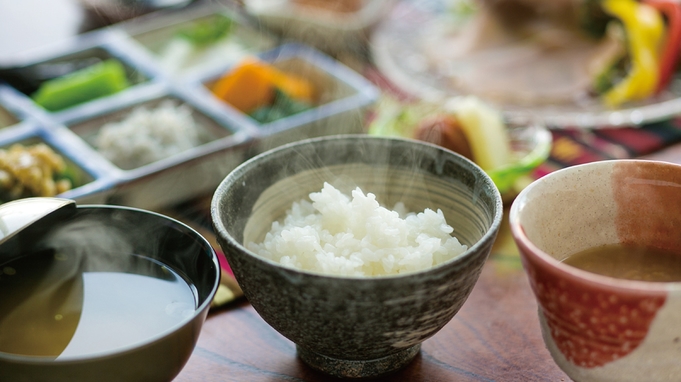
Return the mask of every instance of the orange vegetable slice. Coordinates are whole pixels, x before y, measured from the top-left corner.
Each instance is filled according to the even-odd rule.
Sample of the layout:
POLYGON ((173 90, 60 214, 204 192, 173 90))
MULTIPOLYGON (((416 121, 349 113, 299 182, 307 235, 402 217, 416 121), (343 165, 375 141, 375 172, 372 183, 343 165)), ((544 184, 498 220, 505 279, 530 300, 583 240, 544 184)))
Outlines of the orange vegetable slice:
POLYGON ((272 85, 271 72, 267 70, 263 70, 262 64, 257 62, 249 62, 241 65, 228 74, 219 79, 212 88, 212 92, 219 98, 243 112, 247 113, 261 106, 268 104, 273 101, 274 91, 272 85))
POLYGON ((266 63, 258 61, 248 61, 243 63, 217 81, 211 89, 214 95, 245 113, 249 113, 262 106, 270 105, 273 101, 275 87, 290 97, 297 100, 312 103, 314 96, 314 88, 310 81, 300 77, 285 73, 266 63))

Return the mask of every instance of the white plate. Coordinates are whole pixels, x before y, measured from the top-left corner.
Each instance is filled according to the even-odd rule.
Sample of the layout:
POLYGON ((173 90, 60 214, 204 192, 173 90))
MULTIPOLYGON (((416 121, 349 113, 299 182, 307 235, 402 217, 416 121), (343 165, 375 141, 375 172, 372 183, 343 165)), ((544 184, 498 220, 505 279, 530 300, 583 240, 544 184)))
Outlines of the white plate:
MULTIPOLYGON (((431 62, 425 51, 427 44, 431 45, 443 36, 444 22, 457 22, 450 14, 445 21, 447 2, 443 0, 403 0, 393 8, 392 12, 378 25, 371 38, 371 53, 378 68, 386 77, 408 93, 429 101, 434 101, 455 96, 462 95, 452 84, 446 76, 438 72, 436 63, 431 62)), ((594 98, 588 100, 560 105, 543 105, 499 103, 491 100, 486 101, 504 112, 506 118, 513 123, 521 123, 531 120, 540 120, 552 128, 574 127, 599 128, 638 125, 670 118, 681 113, 681 78, 677 75, 666 93, 642 102, 628 104, 618 109, 609 109, 594 98)), ((453 65, 442 65, 450 70, 453 65)))

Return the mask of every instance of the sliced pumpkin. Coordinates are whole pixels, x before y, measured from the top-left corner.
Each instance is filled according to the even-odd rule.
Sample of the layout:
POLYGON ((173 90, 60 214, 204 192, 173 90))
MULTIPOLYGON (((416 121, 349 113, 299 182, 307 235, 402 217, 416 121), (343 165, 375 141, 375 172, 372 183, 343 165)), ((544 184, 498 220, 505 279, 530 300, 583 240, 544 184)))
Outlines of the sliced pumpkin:
POLYGON ((248 114, 261 107, 271 105, 274 99, 276 88, 291 98, 303 102, 312 103, 314 96, 314 89, 312 84, 306 79, 283 72, 269 64, 259 61, 248 61, 243 63, 217 81, 211 89, 216 96, 243 112, 248 114))

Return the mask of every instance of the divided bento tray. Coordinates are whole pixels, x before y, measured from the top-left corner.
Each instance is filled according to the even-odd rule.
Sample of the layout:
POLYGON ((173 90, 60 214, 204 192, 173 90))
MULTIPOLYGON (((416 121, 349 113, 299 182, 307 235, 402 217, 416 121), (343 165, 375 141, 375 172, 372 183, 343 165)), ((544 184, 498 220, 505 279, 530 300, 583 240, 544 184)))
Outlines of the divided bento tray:
POLYGON ((299 44, 280 44, 278 40, 251 24, 238 13, 223 5, 211 4, 144 17, 81 35, 66 41, 23 54, 10 64, 19 68, 36 67, 43 63, 52 63, 93 57, 99 60, 116 59, 124 65, 129 87, 112 95, 90 100, 62 110, 52 112, 38 105, 29 95, 0 80, 0 148, 6 148, 15 143, 30 144, 43 142, 63 157, 71 171, 73 188, 57 196, 76 200, 80 203, 107 203, 154 209, 174 204, 195 196, 211 192, 228 173, 249 157, 273 147, 300 139, 324 135, 363 132, 364 114, 378 97, 378 90, 362 76, 313 48, 299 44), (189 111, 198 129, 198 145, 168 157, 140 166, 116 165, 99 151, 95 143, 103 125, 119 122, 141 107, 152 109, 168 102, 189 111), (318 94, 317 101, 307 110, 266 123, 260 123, 213 95, 209 88, 215 81, 248 57, 254 57, 282 71, 303 77, 312 83, 318 94), (233 23, 228 39, 200 49, 198 58, 166 61, 162 53, 177 48, 170 46, 177 30, 186 24, 217 16, 230 18, 233 23))

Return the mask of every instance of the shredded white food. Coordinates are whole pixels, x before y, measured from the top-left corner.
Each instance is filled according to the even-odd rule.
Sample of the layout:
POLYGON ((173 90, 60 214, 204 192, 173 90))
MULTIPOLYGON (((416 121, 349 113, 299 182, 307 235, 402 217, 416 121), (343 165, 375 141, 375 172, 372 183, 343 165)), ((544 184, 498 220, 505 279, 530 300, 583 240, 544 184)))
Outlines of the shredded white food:
POLYGON ((199 129, 192 116, 192 112, 189 106, 185 104, 177 105, 171 100, 166 100, 153 110, 144 106, 136 108, 124 119, 119 122, 106 123, 101 129, 96 139, 96 148, 108 159, 121 168, 128 169, 139 167, 187 150, 200 144, 199 129))
POLYGON ((453 228, 448 225, 441 210, 426 209, 419 213, 407 213, 403 204, 398 202, 393 211, 379 205, 373 193, 364 194, 360 188, 353 190, 351 198, 325 182, 322 191, 309 194, 310 201, 304 200, 294 203, 282 222, 274 222, 262 243, 248 243, 247 247, 257 254, 286 266, 320 273, 343 276, 370 276, 393 275, 427 269, 456 257, 466 251, 467 247, 459 243, 458 239, 452 236, 453 228))

